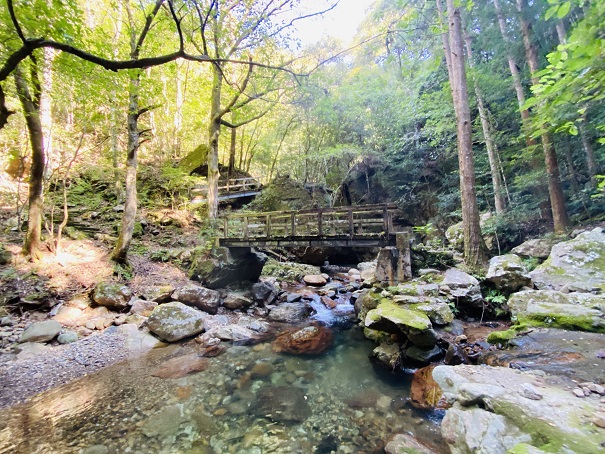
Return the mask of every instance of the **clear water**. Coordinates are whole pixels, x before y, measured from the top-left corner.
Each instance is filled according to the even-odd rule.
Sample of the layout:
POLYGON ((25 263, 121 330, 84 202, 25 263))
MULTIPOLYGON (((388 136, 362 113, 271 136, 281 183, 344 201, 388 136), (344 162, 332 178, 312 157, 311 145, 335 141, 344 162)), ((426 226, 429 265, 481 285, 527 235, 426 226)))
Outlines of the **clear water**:
POLYGON ((364 339, 359 328, 339 329, 341 317, 347 317, 348 307, 327 312, 317 305, 316 319, 335 326, 333 345, 325 354, 313 357, 298 357, 273 353, 270 342, 250 346, 232 346, 221 356, 209 359, 207 370, 176 379, 161 379, 150 375, 168 359, 193 353, 199 348, 194 342, 155 350, 141 358, 113 366, 69 384, 37 396, 26 404, 0 411, 0 453, 241 453, 245 454, 284 453, 381 453, 385 442, 395 433, 410 433, 431 444, 439 452, 439 416, 418 413, 405 403, 409 388, 409 380, 375 368, 367 358, 374 344, 364 339), (282 420, 281 407, 268 411, 262 398, 270 388, 285 394, 280 397, 299 420, 282 420), (259 364, 261 373, 251 375, 250 371, 259 364))

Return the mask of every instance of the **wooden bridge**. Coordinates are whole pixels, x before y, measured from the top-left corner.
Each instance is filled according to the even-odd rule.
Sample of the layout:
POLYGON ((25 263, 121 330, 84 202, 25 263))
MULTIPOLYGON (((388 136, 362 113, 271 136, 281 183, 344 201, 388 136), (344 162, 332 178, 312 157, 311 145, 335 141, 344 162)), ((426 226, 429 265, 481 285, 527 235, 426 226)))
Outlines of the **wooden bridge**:
MULTIPOLYGON (((261 186, 260 182, 257 179, 249 177, 250 178, 238 178, 222 181, 218 188, 218 199, 219 203, 247 197, 252 197, 260 194, 261 186)), ((207 183, 201 183, 195 185, 191 191, 192 198, 191 203, 195 205, 200 205, 207 202, 206 196, 207 198, 208 187, 207 183)))
POLYGON ((222 217, 220 244, 227 247, 295 247, 306 246, 329 247, 374 247, 395 246, 396 231, 393 226, 393 216, 397 209, 395 205, 367 205, 363 206, 293 211, 233 214, 222 217))

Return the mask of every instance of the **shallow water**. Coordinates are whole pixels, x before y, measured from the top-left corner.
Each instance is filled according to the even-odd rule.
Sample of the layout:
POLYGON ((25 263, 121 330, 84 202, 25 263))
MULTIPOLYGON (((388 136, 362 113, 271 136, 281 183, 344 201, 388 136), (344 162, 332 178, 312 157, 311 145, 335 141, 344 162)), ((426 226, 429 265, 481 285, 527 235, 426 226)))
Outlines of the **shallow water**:
MULTIPOLYGON (((333 347, 321 356, 297 357, 273 353, 270 342, 251 346, 232 346, 221 356, 209 359, 207 370, 176 379, 161 379, 150 375, 168 359, 193 353, 200 347, 193 342, 155 350, 138 359, 112 366, 72 383, 34 397, 27 404, 0 411, 0 452, 5 453, 248 453, 378 453, 393 433, 411 433, 440 450, 439 415, 420 414, 405 403, 410 381, 375 368, 367 358, 374 344, 364 339, 359 328, 340 329, 335 326, 333 347)), ((317 317, 339 327, 339 311, 334 311, 332 319, 318 307, 317 317)))

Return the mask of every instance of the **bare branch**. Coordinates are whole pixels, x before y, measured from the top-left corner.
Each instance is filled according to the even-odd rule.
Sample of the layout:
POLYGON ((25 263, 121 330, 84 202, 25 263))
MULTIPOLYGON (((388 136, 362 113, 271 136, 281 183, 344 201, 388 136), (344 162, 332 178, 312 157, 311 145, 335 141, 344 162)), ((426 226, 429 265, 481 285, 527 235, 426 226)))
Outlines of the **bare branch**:
POLYGON ((14 9, 13 1, 11 0, 7 0, 7 5, 12 23, 15 28, 17 34, 21 40, 24 44, 26 43, 26 39, 18 21, 15 14, 14 9))

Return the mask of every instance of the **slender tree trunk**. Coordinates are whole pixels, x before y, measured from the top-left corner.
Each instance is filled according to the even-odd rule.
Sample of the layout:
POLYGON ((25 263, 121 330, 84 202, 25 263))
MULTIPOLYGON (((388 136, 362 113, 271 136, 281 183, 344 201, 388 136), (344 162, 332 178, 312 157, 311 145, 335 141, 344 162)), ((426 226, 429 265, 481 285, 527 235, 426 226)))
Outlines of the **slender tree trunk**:
POLYGON ((209 132, 208 175, 208 194, 207 198, 208 202, 208 217, 215 220, 218 216, 218 184, 220 176, 218 155, 219 153, 219 140, 221 125, 221 95, 223 78, 222 71, 217 62, 212 65, 213 71, 213 80, 209 132))
POLYGON ((178 62, 176 64, 176 98, 175 103, 176 103, 173 122, 174 126, 173 147, 172 158, 178 158, 181 154, 181 138, 183 119, 182 109, 184 101, 183 88, 183 83, 178 62))
POLYGON ((282 136, 274 157, 270 170, 268 181, 268 182, 272 181, 274 172, 278 158, 279 155, 285 139, 288 133, 289 129, 293 123, 294 122, 294 118, 292 118, 287 125, 282 136))
MULTIPOLYGON (((548 179, 548 188, 553 216, 554 228, 555 233, 563 233, 570 224, 565 204, 565 198, 560 181, 560 175, 557 157, 553 142, 549 133, 545 132, 541 136, 542 145, 544 150, 545 162, 548 179)), ((532 84, 535 85, 539 84, 539 80, 535 75, 539 70, 537 50, 532 41, 531 32, 531 24, 525 19, 524 14, 526 7, 526 0, 516 0, 517 7, 519 14, 522 34, 526 53, 526 57, 531 71, 532 84)))
POLYGON ((455 6, 455 0, 447 0, 449 39, 449 45, 451 53, 452 77, 451 84, 456 114, 460 179, 460 184, 464 238, 464 255, 467 266, 472 269, 483 268, 487 262, 487 252, 480 228, 480 218, 476 196, 474 161, 472 151, 471 123, 464 55, 460 8, 455 6))
MULTIPOLYGON (((501 214, 505 211, 506 203, 504 196, 503 184, 499 167, 499 162, 497 146, 493 137, 487 114, 487 110, 484 104, 483 95, 476 79, 473 80, 475 93, 477 100, 477 105, 479 113, 489 161, 494 196, 495 210, 497 214, 501 214)), ((469 34, 465 32, 465 38, 469 67, 473 68, 474 64, 472 50, 471 38, 469 34)))
MULTIPOLYGON (((138 70, 131 75, 129 89, 129 105, 127 121, 128 133, 125 190, 125 206, 117 242, 112 252, 111 259, 119 263, 127 263, 127 253, 132 239, 137 211, 137 190, 136 186, 137 178, 138 152, 140 135, 138 129, 138 119, 143 112, 140 108, 139 101, 141 70, 138 70)), ((137 40, 133 27, 134 21, 128 3, 125 4, 131 25, 131 59, 139 59, 140 50, 153 20, 161 6, 164 0, 156 0, 153 11, 147 16, 145 25, 137 40)))
MULTIPOLYGON (((22 251, 34 260, 38 259, 40 255, 42 217, 43 211, 43 187, 46 159, 44 149, 44 136, 40 116, 39 94, 34 87, 34 93, 31 93, 20 69, 16 68, 14 75, 18 96, 22 105, 32 148, 32 158, 29 182, 29 192, 28 227, 22 251)), ((32 77, 37 78, 37 66, 32 61, 32 77)), ((34 86, 39 85, 34 81, 34 86)))
POLYGON ((599 171, 598 166, 595 159, 594 150, 584 124, 586 124, 585 116, 582 117, 583 122, 579 126, 579 130, 584 151, 586 156, 587 166, 588 171, 592 186, 596 188, 596 176, 599 171))
POLYGON ((231 134, 230 151, 229 155, 228 174, 228 179, 233 178, 234 173, 235 169, 236 147, 237 143, 237 128, 232 126, 231 130, 231 134))
POLYGON ((137 191, 136 187, 138 159, 139 137, 138 125, 139 105, 140 72, 130 78, 129 99, 129 109, 127 119, 128 138, 126 168, 124 212, 122 216, 121 225, 117 241, 111 256, 112 260, 121 263, 127 263, 127 254, 132 238, 136 218, 137 208, 137 191))
POLYGON ((494 0, 494 5, 496 9, 500 31, 507 48, 507 58, 517 98, 521 116, 523 128, 526 139, 526 143, 528 147, 533 147, 537 145, 535 140, 530 136, 531 122, 529 110, 522 108, 526 101, 525 93, 523 88, 521 75, 516 61, 510 50, 512 44, 507 34, 505 19, 500 5, 499 0, 494 0))
MULTIPOLYGON (((118 112, 117 104, 118 104, 116 88, 113 86, 110 96, 110 143, 114 181, 116 200, 117 204, 121 203, 124 195, 123 190, 119 167, 120 151, 118 144, 119 129, 121 124, 118 118, 118 112)), ((118 59, 118 43, 121 33, 123 21, 122 20, 122 2, 117 2, 117 17, 114 30, 113 43, 113 58, 118 59)))
POLYGON ((43 53, 42 76, 42 84, 40 96, 40 119, 42 127, 44 144, 44 149, 47 165, 52 170, 59 166, 58 157, 53 156, 53 130, 52 103, 51 95, 53 88, 53 75, 52 64, 56 55, 55 49, 45 48, 43 53))

